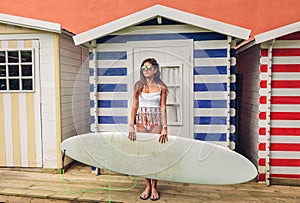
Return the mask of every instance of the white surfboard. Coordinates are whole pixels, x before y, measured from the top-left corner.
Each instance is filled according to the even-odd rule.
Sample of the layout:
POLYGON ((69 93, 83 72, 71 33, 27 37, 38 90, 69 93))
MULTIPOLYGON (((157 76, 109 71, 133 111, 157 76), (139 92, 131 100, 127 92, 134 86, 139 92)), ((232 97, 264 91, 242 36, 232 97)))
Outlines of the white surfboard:
POLYGON ((139 176, 160 180, 189 183, 222 185, 227 184, 234 184, 246 182, 251 180, 257 176, 257 169, 250 161, 241 155, 227 148, 203 141, 168 135, 169 141, 164 144, 158 143, 158 134, 137 133, 137 140, 133 142, 128 139, 128 133, 118 132, 103 132, 95 133, 85 134, 69 138, 61 143, 61 150, 65 152, 67 156, 82 163, 93 166, 106 169, 124 174, 139 176))

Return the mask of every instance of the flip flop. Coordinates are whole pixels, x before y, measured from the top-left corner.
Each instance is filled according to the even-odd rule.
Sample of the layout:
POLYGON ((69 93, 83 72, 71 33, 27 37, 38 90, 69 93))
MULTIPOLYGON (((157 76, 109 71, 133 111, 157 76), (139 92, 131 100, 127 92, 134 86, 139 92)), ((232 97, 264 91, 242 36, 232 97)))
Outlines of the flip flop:
POLYGON ((151 193, 151 197, 149 198, 153 201, 156 201, 160 199, 160 195, 159 192, 155 194, 153 193, 151 193), (155 198, 152 198, 153 197, 155 198))
POLYGON ((151 192, 144 192, 140 195, 140 199, 145 200, 149 199, 151 195, 151 192))

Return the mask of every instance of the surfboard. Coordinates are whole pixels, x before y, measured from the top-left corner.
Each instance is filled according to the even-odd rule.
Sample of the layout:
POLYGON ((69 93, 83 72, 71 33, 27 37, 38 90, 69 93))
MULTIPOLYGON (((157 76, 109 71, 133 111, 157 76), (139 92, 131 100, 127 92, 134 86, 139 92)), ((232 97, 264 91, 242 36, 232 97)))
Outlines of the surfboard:
POLYGON ((88 165, 106 169, 116 172, 129 175, 140 176, 153 179, 186 183, 207 184, 219 185, 243 183, 251 180, 257 176, 257 169, 250 161, 241 155, 227 148, 218 145, 203 141, 169 135, 169 141, 164 144, 158 142, 158 134, 137 133, 137 140, 133 142, 128 139, 128 133, 124 132, 101 132, 99 133, 92 133, 75 136, 64 140, 61 145, 61 150, 68 156, 73 159, 88 165))

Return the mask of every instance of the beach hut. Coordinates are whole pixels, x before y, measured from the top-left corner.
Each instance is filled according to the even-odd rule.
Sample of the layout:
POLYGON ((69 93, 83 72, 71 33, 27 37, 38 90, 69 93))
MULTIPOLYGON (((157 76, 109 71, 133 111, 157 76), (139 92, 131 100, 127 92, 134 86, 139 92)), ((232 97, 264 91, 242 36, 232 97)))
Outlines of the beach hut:
POLYGON ((240 132, 238 149, 255 163, 257 164, 259 171, 258 180, 270 184, 300 183, 300 116, 300 22, 296 22, 261 34, 255 35, 255 41, 244 46, 238 49, 237 58, 237 68, 240 81, 239 96, 240 121, 239 130, 240 132))
POLYGON ((235 148, 235 115, 236 98, 235 93, 236 89, 235 70, 235 48, 237 44, 249 37, 250 30, 232 25, 161 5, 155 5, 79 34, 73 37, 76 45, 84 44, 90 47, 90 104, 91 132, 106 131, 128 131, 129 125, 129 118, 133 93, 133 86, 139 77, 139 68, 143 59, 150 57, 156 58, 160 65, 162 78, 166 83, 169 90, 167 102, 168 124, 169 134, 204 140, 220 144, 231 149, 235 148))
POLYGON ((88 49, 83 46, 75 46, 72 39, 73 34, 61 28, 60 24, 4 14, 0 14, 0 167, 29 168, 38 168, 44 170, 55 170, 62 167, 61 160, 60 144, 62 140, 77 134, 77 132, 82 133, 89 130, 89 121, 86 129, 84 121, 89 119, 89 99, 87 99, 89 94, 88 67, 83 65, 88 57, 88 49), (87 104, 87 108, 83 107, 87 104))

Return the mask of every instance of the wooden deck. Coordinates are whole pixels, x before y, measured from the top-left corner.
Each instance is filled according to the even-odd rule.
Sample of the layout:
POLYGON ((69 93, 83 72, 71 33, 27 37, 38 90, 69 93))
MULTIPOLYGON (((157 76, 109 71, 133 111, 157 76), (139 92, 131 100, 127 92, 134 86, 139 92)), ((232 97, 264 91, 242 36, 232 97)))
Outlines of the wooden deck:
MULTIPOLYGON (((143 178, 130 177, 125 175, 104 173, 98 177, 90 171, 90 167, 80 164, 75 164, 65 173, 65 188, 64 190, 61 174, 54 174, 34 172, 18 171, 4 169, 0 169, 0 202, 10 202, 23 203, 30 202, 34 203, 45 202, 57 203, 78 202, 124 202, 128 203, 141 202, 151 202, 151 200, 144 201, 139 199, 139 195, 143 190, 144 186, 144 182, 143 178), (102 189, 106 187, 125 189, 133 186, 132 189, 125 191, 108 191, 102 189)), ((292 186, 280 186, 276 185, 269 187, 259 184, 254 181, 243 184, 224 186, 215 186, 175 183, 171 182, 159 181, 159 188, 161 195, 160 203, 178 203, 187 202, 191 203, 208 202, 263 202, 300 202, 300 187, 292 186)))

